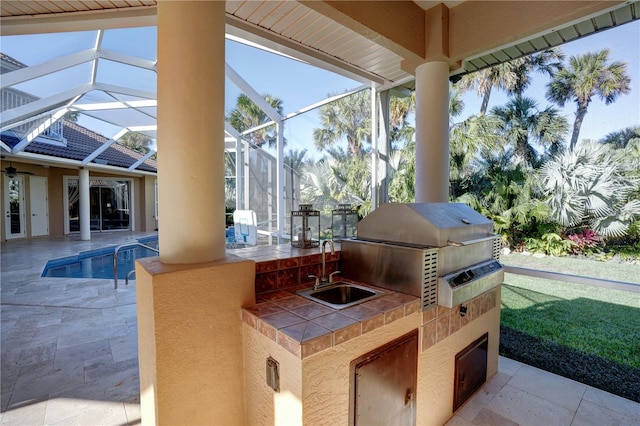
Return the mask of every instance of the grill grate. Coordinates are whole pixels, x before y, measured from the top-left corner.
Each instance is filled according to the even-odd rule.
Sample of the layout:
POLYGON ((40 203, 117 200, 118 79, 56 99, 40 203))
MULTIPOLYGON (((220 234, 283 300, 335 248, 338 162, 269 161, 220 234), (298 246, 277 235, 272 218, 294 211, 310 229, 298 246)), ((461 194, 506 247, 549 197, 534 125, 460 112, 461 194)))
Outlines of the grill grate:
POLYGON ((437 293, 438 295, 437 280, 438 252, 436 248, 433 250, 423 250, 424 260, 423 291, 422 294, 422 309, 423 311, 429 308, 429 307, 437 305, 437 293))

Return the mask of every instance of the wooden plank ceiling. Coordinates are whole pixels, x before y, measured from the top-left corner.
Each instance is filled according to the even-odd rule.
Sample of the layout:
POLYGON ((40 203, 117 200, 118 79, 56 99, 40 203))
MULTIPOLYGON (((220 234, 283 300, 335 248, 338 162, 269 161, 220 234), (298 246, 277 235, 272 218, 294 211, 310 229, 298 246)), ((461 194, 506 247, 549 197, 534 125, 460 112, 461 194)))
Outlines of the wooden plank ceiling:
MULTIPOLYGON (((404 57, 380 43, 377 34, 366 34, 338 21, 303 2, 287 0, 274 0, 264 1, 248 0, 244 1, 226 1, 227 34, 274 49, 308 62, 362 81, 370 81, 389 87, 413 80, 411 73, 404 70, 402 64, 404 57)), ((0 35, 40 32, 103 28, 153 24, 157 0, 97 0, 67 1, 3 0, 0 4, 0 35)), ((477 70, 547 48, 638 19, 640 15, 640 1, 611 1, 598 11, 521 39, 463 58, 456 69, 452 69, 452 76, 477 70)), ((401 2, 406 6, 427 10, 441 2, 429 1, 401 2)), ((444 5, 454 11, 466 1, 445 1, 444 5)), ((364 8, 365 2, 359 2, 364 8)))

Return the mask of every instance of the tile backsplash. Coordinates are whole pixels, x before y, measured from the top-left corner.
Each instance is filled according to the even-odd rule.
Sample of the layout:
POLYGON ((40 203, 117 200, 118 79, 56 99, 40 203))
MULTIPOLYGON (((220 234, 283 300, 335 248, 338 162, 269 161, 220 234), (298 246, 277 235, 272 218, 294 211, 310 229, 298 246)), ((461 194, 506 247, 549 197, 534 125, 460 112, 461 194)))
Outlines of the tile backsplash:
MULTIPOLYGON (((322 273, 322 259, 321 248, 303 249, 294 248, 288 245, 274 245, 270 246, 261 246, 227 251, 230 253, 242 257, 253 259, 256 263, 255 290, 257 299, 268 292, 296 287, 301 284, 313 284, 313 279, 307 276, 314 275, 320 277, 322 273)), ((326 252, 326 275, 339 269, 340 254, 340 244, 335 242, 335 253, 326 252)))

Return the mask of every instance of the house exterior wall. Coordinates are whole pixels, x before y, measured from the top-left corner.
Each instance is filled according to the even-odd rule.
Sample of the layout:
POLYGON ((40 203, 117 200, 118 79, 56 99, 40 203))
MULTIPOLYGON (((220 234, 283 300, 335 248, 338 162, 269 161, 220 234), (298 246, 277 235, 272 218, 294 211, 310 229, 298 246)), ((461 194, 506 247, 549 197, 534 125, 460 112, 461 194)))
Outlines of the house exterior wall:
POLYGON ((157 229, 158 225, 157 225, 155 208, 156 198, 155 192, 156 178, 155 176, 144 176, 141 180, 143 181, 142 186, 144 195, 141 199, 142 205, 140 210, 143 212, 143 218, 141 223, 144 227, 139 230, 146 231, 152 231, 157 229))
POLYGON ((65 206, 63 183, 63 176, 71 171, 67 169, 55 168, 49 168, 49 180, 48 184, 49 192, 49 232, 51 237, 60 237, 64 235, 64 204, 65 206))
MULTIPOLYGON (((48 196, 49 237, 60 237, 65 235, 65 194, 64 187, 65 177, 78 175, 78 170, 56 167, 45 167, 35 164, 20 163, 12 162, 13 166, 21 172, 28 172, 32 175, 22 174, 24 181, 24 205, 26 238, 32 238, 30 215, 30 176, 38 176, 47 178, 48 196)), ((141 177, 134 177, 96 171, 90 171, 90 178, 132 179, 131 190, 132 197, 131 204, 134 210, 132 218, 133 231, 152 231, 157 229, 154 213, 155 207, 155 176, 146 175, 141 177)), ((0 237, 2 241, 6 241, 6 231, 5 227, 6 215, 2 213, 0 221, 0 237)), ((4 213, 8 207, 4 205, 4 193, 0 201, 4 213)), ((9 167, 9 162, 2 160, 0 168, 9 167)), ((2 173, 2 192, 4 192, 4 181, 7 175, 2 173)))

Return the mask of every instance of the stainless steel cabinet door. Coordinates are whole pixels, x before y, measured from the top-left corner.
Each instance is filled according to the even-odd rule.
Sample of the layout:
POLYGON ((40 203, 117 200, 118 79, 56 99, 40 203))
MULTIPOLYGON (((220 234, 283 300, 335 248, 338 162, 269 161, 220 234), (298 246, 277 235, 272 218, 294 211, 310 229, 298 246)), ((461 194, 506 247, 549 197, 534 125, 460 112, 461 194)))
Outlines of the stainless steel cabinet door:
POLYGON ((355 360, 352 365, 355 375, 353 382, 353 408, 352 413, 353 424, 361 426, 384 425, 416 425, 416 402, 418 338, 417 330, 355 360))

